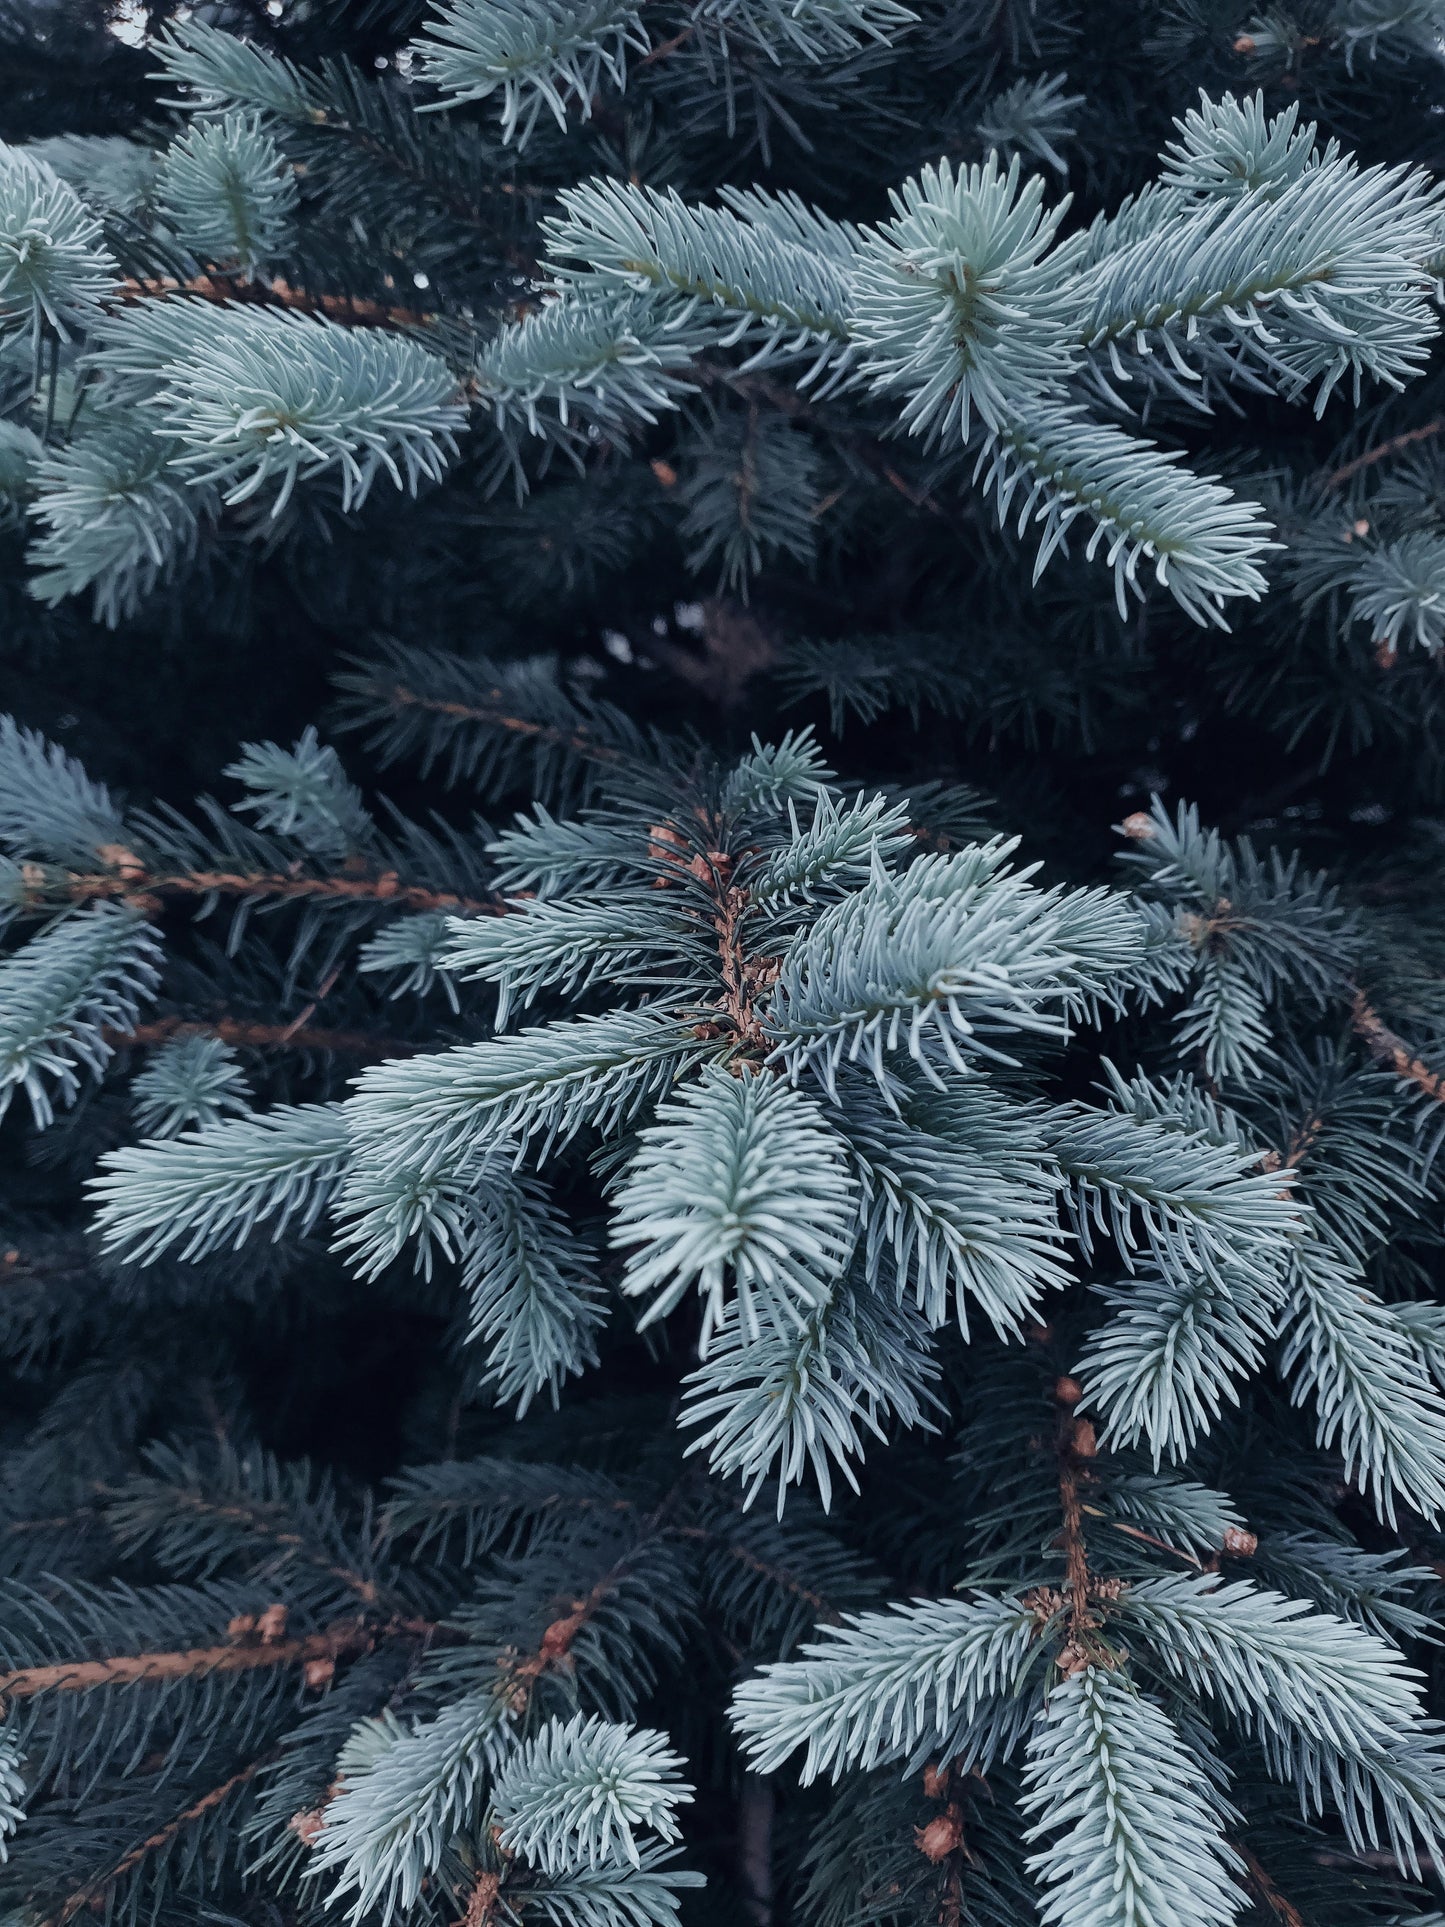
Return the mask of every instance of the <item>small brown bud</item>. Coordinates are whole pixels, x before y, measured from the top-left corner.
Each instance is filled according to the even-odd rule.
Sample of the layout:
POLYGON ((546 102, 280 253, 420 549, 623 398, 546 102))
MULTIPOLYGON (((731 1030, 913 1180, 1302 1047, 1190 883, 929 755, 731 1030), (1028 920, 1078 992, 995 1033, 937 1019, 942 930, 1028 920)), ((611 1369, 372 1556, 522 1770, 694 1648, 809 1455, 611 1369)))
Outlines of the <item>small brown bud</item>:
POLYGON ((1239 34, 1232 43, 1234 52, 1247 56, 1252 55, 1257 51, 1257 43, 1253 37, 1247 34, 1239 34))
POLYGON ((1376 638, 1374 649, 1374 659, 1377 666, 1383 671, 1388 672, 1394 668, 1398 660, 1398 651, 1393 643, 1386 637, 1376 638))
POLYGON ((274 1603, 266 1608, 256 1619, 255 1628, 264 1644, 276 1643, 284 1637, 287 1625, 288 1609, 283 1603, 274 1603))
POLYGON ((1097 1455, 1097 1439, 1094 1425, 1087 1419, 1077 1419, 1074 1424, 1072 1447, 1075 1456, 1082 1458, 1091 1458, 1097 1455))
POLYGON ((950 1805, 945 1812, 915 1831, 915 1843, 918 1849, 931 1862, 936 1864, 944 1860, 962 1844, 963 1833, 961 1812, 956 1805, 950 1805))
POLYGON ((106 868, 113 871, 126 880, 134 880, 145 876, 145 867, 137 856, 124 845, 107 843, 97 846, 97 854, 106 868))
POLYGON ((287 1823, 288 1827, 308 1848, 314 1845, 325 1825, 325 1808, 319 1807, 295 1813, 287 1823))
POLYGON ((1226 1529, 1223 1539, 1223 1551, 1237 1557, 1250 1557, 1258 1550, 1258 1536, 1247 1529, 1231 1526, 1226 1529))
POLYGON ((252 1614, 241 1614, 233 1617, 227 1622, 227 1636, 235 1641, 256 1632, 256 1616, 252 1614))
POLYGON ((1119 827, 1124 835, 1132 840, 1142 842, 1152 840, 1157 834, 1157 827, 1149 812, 1135 811, 1125 817, 1119 827))
POLYGON ((658 458, 652 460, 649 465, 659 484, 666 489, 670 489, 677 485, 678 477, 677 469, 664 460, 658 458))
POLYGON ((487 1871, 479 1874, 468 1900, 461 1927, 487 1927, 495 1912, 501 1884, 500 1876, 494 1872, 487 1871))
POLYGON ((1371 525, 1368 520, 1362 517, 1356 520, 1352 526, 1352 532, 1354 536, 1362 538, 1369 534, 1371 525))
POLYGON ((1060 1404, 1071 1408, 1077 1405, 1083 1398, 1083 1389, 1079 1381, 1071 1376, 1065 1375, 1057 1380, 1053 1390, 1053 1398, 1060 1404))
POLYGON ((329 1657, 319 1657, 307 1661, 303 1668, 303 1679, 306 1689, 313 1691, 320 1691, 330 1684, 335 1672, 335 1661, 329 1657))
POLYGON ((1082 1647, 1071 1641, 1059 1653, 1056 1660, 1057 1669, 1066 1677, 1071 1677, 1087 1668, 1090 1662, 1088 1654, 1082 1647))
POLYGON ((940 1768, 935 1762, 930 1762, 925 1765, 923 1772, 923 1787, 926 1797, 936 1800, 947 1798, 950 1776, 948 1768, 940 1768))

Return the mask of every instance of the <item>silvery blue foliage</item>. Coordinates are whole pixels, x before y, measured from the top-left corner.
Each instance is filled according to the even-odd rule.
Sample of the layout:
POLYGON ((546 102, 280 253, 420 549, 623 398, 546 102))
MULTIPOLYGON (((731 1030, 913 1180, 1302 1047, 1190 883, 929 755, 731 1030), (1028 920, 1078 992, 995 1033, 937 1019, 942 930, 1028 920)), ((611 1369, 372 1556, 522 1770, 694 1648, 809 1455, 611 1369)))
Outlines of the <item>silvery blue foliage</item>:
MULTIPOLYGON (((102 127, 154 66, 135 138, 61 133, 0 159, 0 534, 29 561, 6 652, 56 678, 56 734, 131 782, 133 736, 93 692, 162 638, 158 674, 246 679, 248 645, 288 660, 212 799, 136 805, 37 734, 0 719, 0 1104, 4 1117, 0 1337, 9 1375, 0 1524, 0 1911, 33 1924, 272 1918, 305 1927, 669 1927, 726 1914, 769 1927, 1195 1927, 1242 1918, 1423 1927, 1445 1853, 1445 1750, 1429 1701, 1445 1544, 1445 1313, 1440 1306, 1442 934, 1436 915, 1444 471, 1434 377, 1445 225, 1427 157, 1445 28, 1442 0, 1326 0, 1290 14, 837 0, 435 0, 425 7, 194 9, 63 81, 102 127), (294 639, 353 647, 328 724, 451 796, 413 821, 313 729, 280 734, 294 639), (837 758, 804 730, 741 747, 781 700, 831 715, 837 758), (1186 768, 1251 834, 1226 837, 1177 797, 1186 768), (1241 715, 1288 744, 1273 762, 1238 778, 1241 715), (1282 844, 1296 809, 1308 847, 1344 856, 1331 883, 1282 844), (1118 791, 1126 864, 1108 872, 1105 816, 1118 791)), ((25 71, 4 83, 25 127, 82 125, 25 71)))
POLYGON ((217 1038, 199 1034, 179 1036, 159 1046, 132 1084, 132 1107, 139 1130, 147 1137, 170 1138, 190 1127, 219 1124, 226 1115, 245 1114, 250 1108, 250 1088, 234 1049, 217 1038))
POLYGON ((637 1833, 652 1833, 668 1845, 681 1837, 672 1809, 691 1800, 692 1790, 680 1777, 681 1761, 660 1733, 578 1716, 567 1722, 553 1720, 507 1760, 494 1785, 492 1797, 501 1845, 553 1874, 624 1860, 636 1869, 641 1863, 637 1833))
POLYGON ((163 214, 180 240, 203 260, 249 274, 285 248, 298 198, 296 183, 278 147, 255 113, 230 113, 215 121, 199 120, 168 149, 162 165, 158 201, 163 214))
POLYGON ((335 749, 321 743, 314 728, 308 727, 290 751, 271 743, 247 744, 241 757, 223 772, 246 789, 247 797, 233 806, 237 812, 252 815, 260 828, 293 838, 315 856, 340 858, 369 842, 374 830, 360 793, 348 779, 335 749))
POLYGON ((103 302, 114 286, 116 264, 103 244, 101 223, 53 169, 26 149, 0 145, 0 334, 23 333, 38 351, 43 332, 48 330, 64 342, 83 334, 101 317, 103 302))
POLYGON ((4 1858, 7 1851, 6 1842, 25 1818, 24 1802, 26 1793, 26 1783, 22 1770, 23 1752, 19 1734, 13 1728, 0 1733, 0 1859, 4 1858))
POLYGON ((0 841, 12 855, 83 869, 99 865, 103 846, 124 843, 127 831, 120 807, 107 788, 89 777, 80 763, 37 731, 20 727, 12 716, 0 717, 0 841))
POLYGON ((56 1105, 72 1105, 80 1091, 84 1072, 98 1078, 115 1049, 107 1031, 128 1030, 153 994, 159 978, 159 942, 147 923, 124 906, 101 903, 56 922, 0 961, 0 1116, 18 1091, 24 1091, 37 1123, 49 1123, 56 1105))
MULTIPOLYGON (((526 142, 544 108, 564 128, 569 110, 588 118, 603 78, 620 90, 626 85, 628 55, 647 57, 652 44, 637 0, 462 0, 444 0, 410 49, 419 75, 446 95, 443 106, 500 96, 502 139, 526 142)), ((761 46, 776 59, 779 49, 812 61, 843 59, 871 41, 885 44, 918 18, 895 0, 696 0, 688 31, 714 33, 725 58, 729 40, 742 47, 761 46)))
POLYGON ((251 743, 231 769, 256 828, 211 804, 204 831, 122 806, 42 737, 0 729, 0 829, 15 856, 14 912, 64 911, 0 960, 0 1020, 39 1117, 105 1067, 154 987, 156 894, 171 886, 270 890, 376 894, 351 936, 358 970, 446 980, 467 1033, 363 1069, 331 1103, 250 1107, 232 1054, 199 1024, 151 1053, 131 1089, 145 1139, 108 1153, 90 1190, 109 1252, 138 1276, 266 1242, 325 1238, 358 1292, 389 1289, 414 1265, 431 1305, 455 1293, 463 1395, 491 1413, 554 1407, 633 1324, 665 1348, 687 1333, 665 1489, 642 1502, 610 1465, 569 1472, 516 1459, 449 1460, 404 1482, 361 1549, 342 1543, 333 1496, 262 1466, 156 1462, 115 1514, 126 1545, 214 1555, 214 1512, 271 1586, 283 1569, 343 1593, 320 1632, 296 1636, 328 1686, 345 1647, 416 1640, 400 1698, 318 1701, 265 1795, 267 1853, 347 1919, 405 1917, 436 1884, 526 1895, 557 1927, 669 1927, 696 1876, 673 1861, 687 1786, 669 1736, 635 1723, 715 1594, 737 1644, 761 1612, 776 1645, 735 1684, 731 1720, 750 1772, 840 1782, 840 1803, 917 1783, 941 1811, 903 1836, 953 1851, 971 1775, 989 1775, 1027 1903, 1061 1927, 1233 1919, 1245 1902, 1233 1804, 1261 1769, 1358 1854, 1388 1852, 1408 1870, 1445 1850, 1445 1766, 1407 1648, 1428 1626, 1428 1568, 1342 1535, 1332 1509, 1258 1517, 1200 1457, 1272 1365, 1314 1423, 1322 1463, 1389 1523, 1408 1507, 1421 1534, 1445 1509, 1441 1323, 1428 1302, 1390 1302, 1370 1285, 1379 1244, 1430 1195, 1430 1160, 1393 1073, 1323 1034, 1301 1044, 1292 1014, 1348 1009, 1363 927, 1318 878, 1158 808, 1122 826, 1134 890, 1049 884, 1001 837, 928 852, 906 797, 843 789, 805 735, 722 762, 617 732, 601 739, 614 760, 575 817, 537 808, 489 844, 509 896, 479 895, 450 915, 384 865, 439 844, 385 843, 336 756, 310 731, 291 749, 251 743), (831 1536, 876 1449, 950 1425, 959 1381, 977 1394, 955 1439, 973 1540, 910 1600, 820 1609, 806 1562, 852 1574, 831 1536), (1167 1068, 1170 1018, 1198 1008, 1202 962, 1221 954, 1254 986, 1270 1067, 1219 1079, 1167 1068), (1056 1065, 1104 1026, 1122 1056, 1128 1018, 1155 1021, 1167 1069, 1126 1071, 1095 1047, 1096 1085, 1058 1086, 1056 1065), (412 1615, 413 1560, 429 1545, 468 1582, 443 1624, 412 1615))
POLYGON ((1040 1916, 1053 1927, 1087 1927, 1104 1920, 1128 1921, 1132 1927, 1197 1927, 1234 1920, 1246 1899, 1231 1877, 1238 1862, 1224 1840, 1224 1816, 1205 1771, 1191 1758, 1164 1711, 1102 1669, 1089 1667, 1056 1686, 1029 1751, 1025 1775, 1025 1810, 1038 1815, 1030 1837, 1052 1836, 1030 1864, 1045 1891, 1040 1916))
POLYGON ((487 1777, 498 1770, 511 1744, 504 1706, 494 1692, 461 1696, 434 1719, 406 1726, 391 1715, 358 1724, 337 1762, 344 1782, 327 1809, 326 1822, 306 1871, 312 1880, 327 1880, 329 1902, 344 1902, 348 1919, 356 1921, 378 1906, 387 1918, 414 1905, 429 1874, 435 1873, 448 1837, 472 1807, 481 1801, 487 1777))
POLYGON ((30 552, 38 571, 31 579, 31 593, 51 604, 88 589, 96 618, 112 627, 135 611, 154 587, 167 580, 194 555, 204 525, 214 518, 217 496, 210 486, 189 487, 174 465, 181 452, 180 444, 153 432, 146 424, 119 411, 95 416, 63 446, 47 451, 36 468, 36 498, 30 511, 41 531, 30 552))
POLYGON ((274 486, 273 515, 280 514, 298 481, 328 474, 337 482, 343 511, 360 505, 380 475, 413 494, 424 480, 437 481, 454 455, 466 415, 447 364, 409 340, 374 332, 350 332, 325 320, 291 312, 238 307, 227 310, 217 329, 214 311, 187 313, 192 339, 173 359, 160 349, 150 403, 159 429, 179 445, 170 463, 188 481, 215 484, 232 505, 274 486))
POLYGON ((664 1317, 694 1285, 705 1301, 700 1351, 705 1358, 709 1333, 723 1318, 729 1284, 742 1331, 757 1340, 765 1322, 779 1332, 794 1330, 826 1303, 848 1257, 858 1201, 846 1167, 846 1146, 811 1097, 765 1075, 714 1071, 657 1112, 658 1120, 641 1134, 639 1152, 618 1197, 613 1242, 631 1248, 623 1288, 630 1296, 651 1297, 643 1323, 664 1317))

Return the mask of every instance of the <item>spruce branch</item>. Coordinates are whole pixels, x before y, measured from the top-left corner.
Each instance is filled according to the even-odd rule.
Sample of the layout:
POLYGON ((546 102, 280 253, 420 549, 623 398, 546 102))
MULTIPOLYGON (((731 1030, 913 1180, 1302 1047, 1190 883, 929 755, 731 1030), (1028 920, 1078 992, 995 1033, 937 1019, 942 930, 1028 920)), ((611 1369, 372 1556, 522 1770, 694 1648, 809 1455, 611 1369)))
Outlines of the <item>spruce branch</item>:
POLYGON ((1211 1927, 1234 1920, 1245 1898, 1230 1876, 1236 1863, 1225 1841, 1218 1797, 1169 1717, 1116 1672, 1090 1665, 1055 1687, 1029 1748, 1023 1805, 1036 1819, 1025 1838, 1057 1836, 1033 1855, 1029 1866, 1044 1889, 1040 1914, 1049 1927, 1086 1927, 1107 1920, 1143 1927, 1211 1927))
POLYGON ((193 1801, 100 1874, 96 1874, 73 1890, 56 1910, 44 1916, 38 1927, 67 1927, 82 1911, 100 1912, 119 1882, 145 1864, 152 1855, 165 1852, 191 1827, 224 1804, 235 1792, 247 1785, 275 1756, 268 1754, 257 1758, 193 1801))
POLYGON ((47 1692, 89 1691, 105 1687, 167 1681, 331 1661, 371 1649, 379 1638, 428 1639, 437 1629, 419 1620, 369 1621, 360 1619, 340 1622, 321 1632, 291 1639, 248 1638, 243 1634, 225 1644, 171 1651, 116 1655, 102 1659, 66 1661, 0 1672, 0 1701, 26 1699, 47 1692))

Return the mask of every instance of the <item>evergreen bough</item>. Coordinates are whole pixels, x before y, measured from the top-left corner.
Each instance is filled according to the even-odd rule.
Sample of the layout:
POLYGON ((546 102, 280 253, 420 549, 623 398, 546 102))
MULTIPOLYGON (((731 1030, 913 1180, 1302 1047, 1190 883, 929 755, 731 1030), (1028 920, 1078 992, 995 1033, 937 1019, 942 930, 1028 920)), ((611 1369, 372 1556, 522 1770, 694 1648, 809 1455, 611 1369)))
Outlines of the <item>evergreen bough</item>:
POLYGON ((18 713, 0 718, 0 1340, 8 1383, 0 1537, 0 1893, 16 1923, 339 1920, 372 1927, 661 1927, 742 1916, 762 1927, 1439 1923, 1445 1823, 1438 1666, 1445 1556, 1445 1313, 1440 1305, 1445 932, 1437 909, 1444 558, 1435 340, 1445 217, 1434 176, 1445 11, 1350 1, 1248 20, 1206 4, 1149 10, 874 0, 378 0, 368 7, 141 8, 103 112, 24 22, 0 27, 35 58, 0 99, 0 483, 18 713), (206 645, 214 797, 133 764, 206 645), (341 694, 324 727, 286 710, 294 639, 341 694), (157 718, 94 726, 94 677, 156 690, 157 718))

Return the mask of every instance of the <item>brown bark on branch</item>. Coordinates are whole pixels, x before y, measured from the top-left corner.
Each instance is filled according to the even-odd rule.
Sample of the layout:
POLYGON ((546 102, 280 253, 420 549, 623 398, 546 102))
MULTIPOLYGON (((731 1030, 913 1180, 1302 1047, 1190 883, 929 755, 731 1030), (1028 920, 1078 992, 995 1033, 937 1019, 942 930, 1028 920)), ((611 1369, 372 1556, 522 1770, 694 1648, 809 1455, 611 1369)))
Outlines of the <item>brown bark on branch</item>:
POLYGON ((242 1049, 314 1051, 372 1059, 379 1061, 418 1054, 424 1047, 413 1042, 303 1024, 271 1025, 224 1017, 212 1021, 187 1019, 175 1016, 158 1019, 126 1031, 107 1028, 101 1034, 112 1048, 149 1048, 180 1036, 205 1035, 242 1049))
POLYGON ((27 907, 42 908, 58 894, 76 903, 103 900, 124 901, 151 912, 165 899, 216 896, 291 901, 319 900, 373 902, 410 910, 500 914, 502 908, 492 899, 475 899, 402 882, 394 870, 370 877, 323 877, 270 873, 255 874, 210 870, 156 875, 137 867, 90 874, 70 873, 55 892, 48 890, 46 874, 36 866, 36 875, 27 879, 27 907))
POLYGON ((123 280, 118 289, 120 300, 131 303, 174 295, 195 297, 213 303, 238 303, 280 308, 323 317, 350 325, 377 327, 430 327, 439 318, 434 313, 348 295, 317 292, 291 286, 280 277, 270 281, 246 280, 212 272, 181 281, 168 277, 123 280))
POLYGON ((1249 1848, 1235 1841, 1234 1848, 1244 1862, 1249 1883, 1274 1915, 1287 1927, 1306 1927, 1303 1918, 1294 1906, 1281 1894, 1264 1868, 1249 1848))
POLYGON ((1391 1070, 1400 1078, 1413 1082, 1434 1100, 1445 1103, 1445 1074, 1434 1071, 1409 1049, 1409 1045, 1391 1029, 1371 1006, 1362 991, 1355 990, 1351 1006, 1352 1027, 1376 1062, 1391 1070))
POLYGON ((1399 452, 1412 444, 1435 436, 1445 430, 1445 416, 1439 416, 1422 425, 1403 432, 1370 449, 1325 476, 1324 485, 1327 490, 1337 489, 1356 474, 1399 452))
POLYGON ((28 1698, 43 1692, 88 1690, 100 1687, 246 1671, 284 1665, 304 1665, 370 1649, 378 1638, 394 1635, 427 1636, 435 1628, 421 1621, 395 1621, 382 1625, 357 1620, 340 1623, 320 1633, 294 1639, 235 1641, 204 1647, 61 1662, 0 1673, 0 1705, 11 1699, 28 1698))
MULTIPOLYGON (((474 721, 553 745, 599 761, 615 763, 622 759, 619 750, 595 742, 582 731, 569 731, 511 715, 499 708, 493 709, 484 705, 422 696, 401 682, 375 689, 393 708, 414 708, 463 721, 474 721)), ((495 698, 500 705, 502 694, 498 691, 495 698)))

